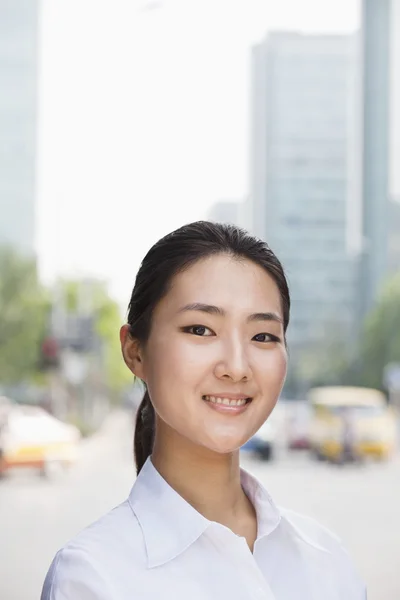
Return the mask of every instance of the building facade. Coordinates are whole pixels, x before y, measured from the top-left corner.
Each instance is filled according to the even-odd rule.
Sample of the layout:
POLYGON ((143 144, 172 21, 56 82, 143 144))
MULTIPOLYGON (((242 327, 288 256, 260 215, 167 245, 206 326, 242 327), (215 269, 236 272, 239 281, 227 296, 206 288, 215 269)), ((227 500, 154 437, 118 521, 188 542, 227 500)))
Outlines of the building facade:
POLYGON ((400 232, 395 231, 398 208, 391 200, 400 196, 400 0, 363 0, 362 5, 361 49, 362 55, 361 107, 362 125, 359 152, 363 158, 361 171, 362 243, 359 260, 359 283, 357 299, 357 310, 361 323, 377 300, 382 286, 387 276, 395 270, 397 239, 400 232))
POLYGON ((0 244, 6 244, 25 254, 33 255, 35 242, 35 186, 37 107, 37 73, 38 53, 37 49, 39 0, 0 0, 0 182, 0 244))
POLYGON ((375 302, 387 271, 387 248, 389 203, 390 145, 389 129, 390 115, 390 36, 391 0, 381 0, 377 3, 372 0, 364 0, 362 7, 362 33, 361 37, 362 57, 361 113, 362 119, 362 134, 360 138, 360 152, 362 157, 361 176, 362 220, 362 245, 360 250, 359 281, 357 301, 358 307, 357 313, 362 321, 375 302))
POLYGON ((293 301, 292 320, 288 338, 292 349, 308 347, 319 342, 330 329, 348 331, 351 326, 354 301, 354 265, 348 248, 350 165, 350 143, 354 105, 354 75, 356 63, 356 43, 352 36, 331 36, 274 33, 253 49, 252 95, 251 184, 250 201, 251 229, 267 241, 282 261, 288 276, 293 301))

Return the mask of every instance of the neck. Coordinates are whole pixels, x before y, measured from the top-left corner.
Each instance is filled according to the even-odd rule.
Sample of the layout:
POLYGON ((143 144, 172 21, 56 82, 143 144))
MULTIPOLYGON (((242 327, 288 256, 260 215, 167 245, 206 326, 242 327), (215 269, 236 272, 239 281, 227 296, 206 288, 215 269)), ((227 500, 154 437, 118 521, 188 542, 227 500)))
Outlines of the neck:
POLYGON ((239 451, 227 454, 219 454, 195 445, 175 432, 160 424, 156 429, 155 441, 152 456, 153 465, 171 487, 208 520, 218 522, 230 528, 238 534, 243 527, 244 522, 250 518, 254 520, 254 510, 241 485, 239 458, 239 451))

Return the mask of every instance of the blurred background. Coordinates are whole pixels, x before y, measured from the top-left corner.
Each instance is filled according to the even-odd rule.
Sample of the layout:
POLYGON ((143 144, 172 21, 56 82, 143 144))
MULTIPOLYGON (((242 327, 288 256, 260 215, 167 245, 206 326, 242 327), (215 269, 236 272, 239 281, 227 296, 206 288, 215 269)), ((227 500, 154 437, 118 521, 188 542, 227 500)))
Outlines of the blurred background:
POLYGON ((279 503, 317 518, 343 539, 368 587, 370 600, 397 600, 400 596, 400 460, 398 450, 400 391, 400 0, 91 0, 0 0, 0 550, 0 597, 5 600, 38 599, 44 576, 55 551, 84 526, 126 498, 133 481, 132 438, 135 411, 144 390, 133 381, 120 356, 118 336, 141 257, 160 236, 187 222, 201 218, 240 224, 267 241, 286 267, 294 305, 289 329, 290 367, 281 402, 266 425, 243 450, 243 464, 263 481, 279 503))

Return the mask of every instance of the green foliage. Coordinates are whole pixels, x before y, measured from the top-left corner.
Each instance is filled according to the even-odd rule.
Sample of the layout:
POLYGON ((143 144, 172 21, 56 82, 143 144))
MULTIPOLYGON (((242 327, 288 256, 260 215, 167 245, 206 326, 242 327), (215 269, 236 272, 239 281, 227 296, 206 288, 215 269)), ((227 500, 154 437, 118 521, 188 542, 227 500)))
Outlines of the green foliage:
POLYGON ((361 376, 365 386, 382 388, 383 382, 383 372, 386 365, 391 362, 400 362, 400 272, 388 281, 384 288, 377 304, 368 317, 365 324, 362 337, 360 350, 361 376))
POLYGON ((376 305, 366 318, 359 343, 354 347, 350 348, 350 344, 343 334, 337 334, 327 335, 324 344, 316 350, 303 354, 303 362, 300 376, 307 379, 311 385, 353 385, 384 389, 383 376, 385 366, 392 362, 400 362, 400 272, 387 282, 376 305))
POLYGON ((351 359, 351 350, 348 338, 348 333, 341 324, 334 321, 330 321, 325 324, 324 333, 323 337, 313 345, 301 350, 297 359, 296 370, 297 379, 305 384, 309 387, 324 385, 339 385, 343 383, 343 377, 346 370, 351 359))
POLYGON ((60 283, 64 291, 66 303, 66 309, 71 312, 79 310, 82 295, 88 307, 95 317, 95 331, 101 342, 105 382, 111 394, 118 394, 133 382, 133 376, 129 371, 123 361, 120 348, 119 333, 122 322, 122 318, 118 305, 110 296, 106 284, 99 280, 92 280, 85 282, 73 280, 65 280, 60 283))
POLYGON ((83 418, 79 415, 76 414, 69 417, 68 422, 73 425, 78 429, 84 439, 85 438, 91 436, 95 432, 96 428, 92 426, 83 418))
POLYGON ((40 345, 44 335, 49 307, 48 295, 39 282, 36 267, 34 260, 22 257, 9 248, 1 246, 0 251, 0 381, 5 384, 17 383, 32 378, 37 369, 40 352, 40 345))
MULTIPOLYGON (((24 382, 34 383, 46 386, 48 375, 40 370, 42 342, 47 332, 52 299, 50 292, 39 281, 35 261, 18 255, 14 250, 0 246, 0 384, 7 386, 24 382)), ((85 282, 73 280, 60 281, 67 312, 77 314, 86 303, 86 309, 94 315, 95 331, 100 341, 101 355, 100 376, 111 398, 117 395, 134 381, 123 361, 120 350, 119 331, 122 321, 118 305, 110 296, 104 282, 96 280, 85 282)))
POLYGON ((120 345, 119 332, 122 322, 121 316, 118 305, 115 302, 108 300, 104 297, 103 302, 100 302, 97 308, 97 313, 98 317, 96 330, 101 339, 104 340, 104 358, 109 388, 114 391, 120 392, 133 382, 133 375, 130 373, 123 360, 120 345))

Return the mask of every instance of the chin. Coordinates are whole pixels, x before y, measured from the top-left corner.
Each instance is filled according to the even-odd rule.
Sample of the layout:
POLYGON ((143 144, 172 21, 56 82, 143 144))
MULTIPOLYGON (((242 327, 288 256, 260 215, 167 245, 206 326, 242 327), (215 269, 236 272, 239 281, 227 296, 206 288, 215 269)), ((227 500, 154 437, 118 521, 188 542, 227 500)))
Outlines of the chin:
POLYGON ((211 451, 218 454, 231 454, 239 451, 242 445, 246 442, 247 438, 246 439, 224 440, 214 440, 203 445, 211 451))

